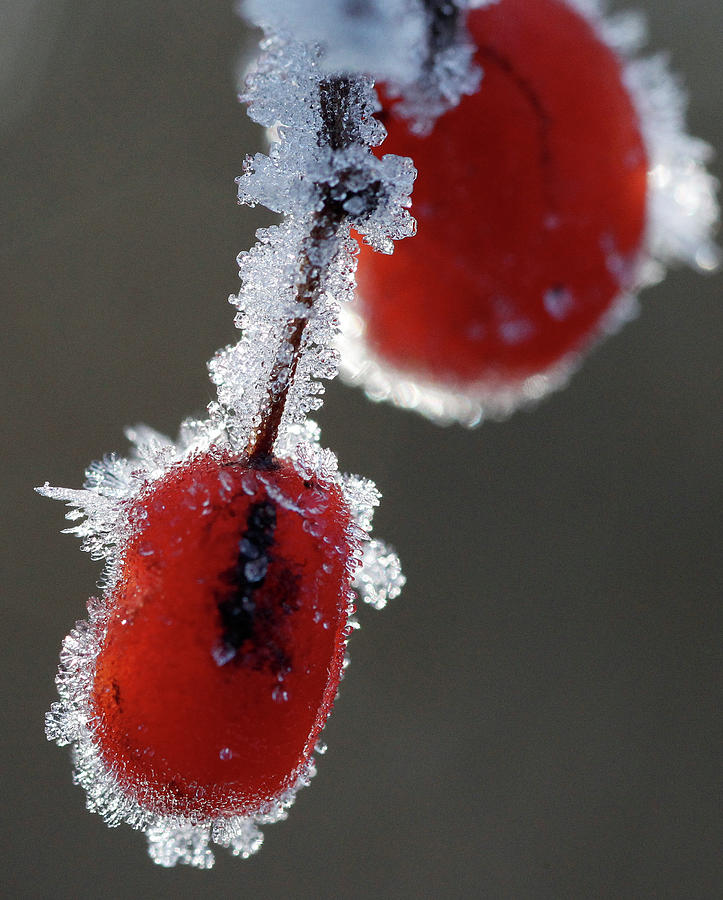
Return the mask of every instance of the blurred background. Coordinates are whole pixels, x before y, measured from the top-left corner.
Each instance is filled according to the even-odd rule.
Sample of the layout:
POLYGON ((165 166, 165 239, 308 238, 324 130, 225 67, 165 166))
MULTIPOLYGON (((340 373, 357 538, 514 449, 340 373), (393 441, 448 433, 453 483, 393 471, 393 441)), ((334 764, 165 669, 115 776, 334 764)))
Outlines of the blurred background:
MULTIPOLYGON (((63 535, 63 508, 32 494, 35 484, 80 485, 86 463, 113 449, 124 451, 123 427, 142 420, 167 433, 213 397, 204 366, 217 347, 236 339, 226 296, 237 288, 235 257, 268 216, 236 206, 234 181, 244 154, 261 148, 261 136, 235 102, 235 68, 254 41, 224 0, 203 3, 89 0, 1 0, 0 5, 0 262, 7 323, 2 330, 4 374, 3 652, 5 787, 3 835, 7 897, 271 897, 710 898, 722 896, 719 805, 721 574, 718 543, 721 490, 719 351, 722 279, 678 271, 643 297, 643 315, 595 353, 569 387, 534 410, 477 430, 441 429, 333 382, 320 418, 325 444, 336 450, 343 468, 374 478, 384 495, 377 532, 398 547, 409 582, 404 594, 381 613, 361 610, 362 629, 351 642, 352 663, 324 737, 330 747, 311 788, 301 792, 287 822, 269 827, 261 854, 245 863, 220 851, 214 871, 160 870, 147 859, 144 838, 125 827, 113 831, 84 810, 84 794, 72 785, 68 752, 45 742, 42 717, 53 698, 59 644, 93 592, 100 568, 63 535)), ((719 54, 722 12, 716 0, 664 5, 649 1, 653 47, 667 47, 691 91, 690 124, 693 132, 723 147, 719 54)))

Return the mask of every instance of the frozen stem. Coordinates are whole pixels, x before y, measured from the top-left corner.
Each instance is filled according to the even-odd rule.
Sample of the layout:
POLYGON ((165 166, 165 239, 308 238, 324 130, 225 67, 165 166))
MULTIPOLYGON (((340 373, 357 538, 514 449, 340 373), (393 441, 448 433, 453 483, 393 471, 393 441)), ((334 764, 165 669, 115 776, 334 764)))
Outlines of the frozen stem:
MULTIPOLYGON (((328 183, 317 183, 315 187, 320 199, 320 207, 312 218, 309 233, 303 244, 299 260, 300 280, 295 298, 309 313, 295 317, 289 322, 287 342, 291 350, 291 361, 287 361, 287 346, 283 342, 271 371, 267 405, 259 428, 248 450, 250 460, 261 460, 271 456, 279 431, 290 387, 293 382, 301 355, 304 333, 324 284, 330 266, 334 261, 341 246, 341 229, 349 216, 328 183)), ((350 76, 334 75, 319 81, 319 101, 322 126, 318 136, 319 146, 335 151, 342 151, 359 141, 360 137, 351 110, 352 96, 350 76)), ((372 205, 374 196, 380 189, 380 181, 373 181, 365 191, 367 207, 372 205)), ((344 181, 343 171, 339 180, 344 181)))

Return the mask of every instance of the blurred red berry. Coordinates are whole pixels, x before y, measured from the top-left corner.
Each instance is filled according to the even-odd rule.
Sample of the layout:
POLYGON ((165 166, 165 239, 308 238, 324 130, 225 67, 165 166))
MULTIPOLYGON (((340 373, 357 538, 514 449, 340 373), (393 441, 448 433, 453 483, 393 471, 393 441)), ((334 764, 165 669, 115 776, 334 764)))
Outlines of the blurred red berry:
POLYGON ((390 134, 382 150, 412 157, 418 169, 412 212, 419 222, 417 237, 399 244, 390 258, 362 249, 358 276, 369 345, 379 358, 405 373, 454 388, 482 384, 489 390, 513 388, 529 376, 553 368, 591 343, 617 296, 633 287, 645 228, 647 158, 637 116, 623 79, 621 62, 582 14, 560 0, 505 0, 469 13, 468 26, 477 47, 476 60, 485 71, 480 90, 440 118, 430 136, 414 136, 393 113, 385 119, 390 134))

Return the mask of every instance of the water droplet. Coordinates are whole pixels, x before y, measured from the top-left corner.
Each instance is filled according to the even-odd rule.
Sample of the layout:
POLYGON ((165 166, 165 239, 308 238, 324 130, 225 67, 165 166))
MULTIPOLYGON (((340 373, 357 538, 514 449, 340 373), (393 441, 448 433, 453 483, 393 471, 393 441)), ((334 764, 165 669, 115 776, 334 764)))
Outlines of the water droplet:
POLYGON ((239 552, 248 560, 253 560, 258 558, 261 554, 259 547, 254 543, 244 536, 239 543, 239 552))
POLYGON ((246 473, 242 478, 242 488, 247 495, 252 496, 255 494, 258 488, 258 482, 255 473, 246 473))
POLYGON ((262 581, 267 574, 269 563, 268 557, 262 555, 260 558, 247 562, 244 567, 244 574, 248 582, 254 583, 262 581))
POLYGON ((302 525, 303 529, 309 534, 314 537, 320 537, 323 533, 324 527, 322 521, 311 519, 306 519, 302 525))
POLYGON ((543 298, 543 302, 545 309, 551 317, 559 321, 565 318, 573 308, 574 300, 572 293, 565 287, 561 285, 556 285, 545 292, 543 298))

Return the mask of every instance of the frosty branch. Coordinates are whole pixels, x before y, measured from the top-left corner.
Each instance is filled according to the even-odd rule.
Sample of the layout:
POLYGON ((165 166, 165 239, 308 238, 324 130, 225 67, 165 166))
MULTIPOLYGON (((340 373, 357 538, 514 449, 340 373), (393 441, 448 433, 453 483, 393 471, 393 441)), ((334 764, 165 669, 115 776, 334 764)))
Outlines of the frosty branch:
MULTIPOLYGON (((289 362, 287 347, 281 347, 271 372, 268 404, 259 429, 248 451, 250 460, 262 460, 270 456, 277 437, 290 387, 298 367, 304 333, 327 276, 328 263, 340 250, 339 232, 348 215, 347 209, 353 200, 357 199, 359 209, 367 213, 373 212, 376 196, 381 188, 380 180, 373 181, 359 191, 349 190, 347 185, 354 173, 342 170, 335 190, 327 183, 315 184, 321 206, 313 215, 308 236, 305 240, 299 260, 299 283, 296 295, 296 302, 308 311, 306 315, 293 318, 288 327, 288 345, 292 354, 289 362)), ((339 75, 322 78, 319 83, 319 103, 322 126, 318 136, 319 147, 327 146, 332 152, 344 150, 360 139, 352 108, 352 88, 349 76, 339 75)))

